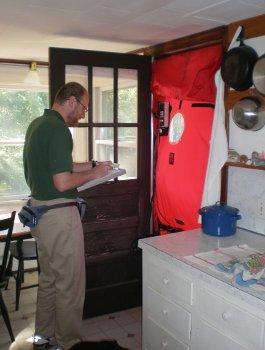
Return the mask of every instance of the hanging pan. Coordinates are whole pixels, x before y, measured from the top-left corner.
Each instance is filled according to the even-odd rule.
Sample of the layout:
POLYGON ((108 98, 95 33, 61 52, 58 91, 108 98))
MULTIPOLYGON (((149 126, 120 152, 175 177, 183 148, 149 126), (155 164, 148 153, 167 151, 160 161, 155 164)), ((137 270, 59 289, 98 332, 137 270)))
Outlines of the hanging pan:
POLYGON ((259 58, 255 64, 252 77, 253 79, 253 83, 257 91, 261 94, 265 96, 265 54, 259 58))
POLYGON ((233 120, 237 126, 243 129, 248 130, 256 131, 261 129, 265 124, 265 112, 264 108, 259 100, 259 99, 251 97, 247 97, 238 101, 234 106, 232 112, 232 116, 233 120))
POLYGON ((225 53, 221 66, 221 74, 224 81, 227 85, 236 90, 239 91, 245 90, 249 88, 253 85, 252 76, 253 68, 258 58, 258 56, 255 50, 249 46, 245 45, 243 42, 243 29, 240 34, 240 46, 231 49, 225 53))

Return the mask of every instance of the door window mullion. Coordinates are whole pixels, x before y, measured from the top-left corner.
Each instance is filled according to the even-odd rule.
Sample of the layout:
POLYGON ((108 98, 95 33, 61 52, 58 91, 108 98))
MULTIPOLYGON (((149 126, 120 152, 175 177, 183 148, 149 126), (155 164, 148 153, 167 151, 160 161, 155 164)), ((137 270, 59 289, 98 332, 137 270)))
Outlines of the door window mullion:
MULTIPOLYGON (((93 121, 93 68, 92 66, 88 66, 88 83, 89 103, 88 110, 89 108, 88 115, 88 125, 92 125, 93 121)), ((89 156, 89 160, 92 160, 93 158, 93 127, 88 126, 88 140, 89 156)))
POLYGON ((113 107, 114 111, 114 134, 114 162, 118 162, 118 70, 115 66, 114 71, 114 80, 113 84, 114 84, 113 88, 114 92, 114 103, 113 107))

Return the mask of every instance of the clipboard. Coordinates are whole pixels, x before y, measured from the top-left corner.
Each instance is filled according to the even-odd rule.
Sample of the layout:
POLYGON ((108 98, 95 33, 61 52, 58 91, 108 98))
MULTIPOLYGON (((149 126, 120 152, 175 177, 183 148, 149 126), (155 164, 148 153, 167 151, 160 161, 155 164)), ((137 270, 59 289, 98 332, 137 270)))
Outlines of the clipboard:
POLYGON ((126 174, 126 171, 127 170, 118 168, 119 169, 115 169, 109 170, 108 174, 103 177, 99 178, 89 181, 83 185, 77 188, 77 191, 80 192, 84 190, 98 185, 102 183, 104 183, 110 180, 123 175, 126 174))

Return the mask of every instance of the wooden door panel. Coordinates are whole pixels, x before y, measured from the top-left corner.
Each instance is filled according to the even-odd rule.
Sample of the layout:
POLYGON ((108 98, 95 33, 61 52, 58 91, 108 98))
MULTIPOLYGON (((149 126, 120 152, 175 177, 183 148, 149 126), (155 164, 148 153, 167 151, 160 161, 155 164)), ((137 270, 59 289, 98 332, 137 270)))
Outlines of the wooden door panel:
POLYGON ((85 246, 86 256, 90 256, 115 252, 120 251, 125 251, 129 252, 131 248, 131 243, 137 236, 137 227, 128 227, 121 229, 118 227, 115 229, 107 229, 99 231, 89 232, 85 233, 85 246))
MULTIPOLYGON (((119 162, 120 136, 119 132, 125 128, 137 128, 136 152, 137 162, 137 179, 117 180, 91 188, 78 194, 87 201, 88 207, 83 222, 87 274, 85 312, 85 317, 96 315, 112 311, 117 311, 125 307, 131 307, 140 304, 141 266, 141 256, 137 249, 137 239, 140 234, 149 234, 147 212, 150 205, 151 127, 151 96, 150 89, 151 67, 151 57, 127 54, 68 49, 50 48, 49 53, 50 102, 51 106, 56 93, 60 86, 65 83, 66 66, 82 66, 87 67, 87 88, 91 98, 88 119, 77 127, 86 128, 84 133, 75 133, 79 135, 87 135, 87 152, 89 160, 94 159, 94 138, 98 128, 113 128, 113 138, 112 145, 114 162, 119 162), (113 122, 101 123, 99 118, 93 118, 94 111, 92 107, 95 90, 93 84, 93 67, 100 67, 113 68, 113 86, 110 91, 113 91, 113 122), (132 123, 128 122, 119 123, 119 69, 125 69, 137 71, 137 121, 132 123), (101 297, 105 292, 104 303, 102 303, 101 297), (129 291, 135 291, 134 295, 129 291)), ((126 157, 130 155, 128 151, 126 157)), ((109 142, 108 137, 105 141, 109 142)))
POLYGON ((100 196, 96 195, 87 199, 87 210, 84 219, 84 223, 96 221, 98 222, 101 221, 111 220, 116 218, 120 218, 134 216, 138 216, 138 205, 139 195, 137 192, 131 193, 125 193, 127 192, 116 195, 102 195, 100 196))

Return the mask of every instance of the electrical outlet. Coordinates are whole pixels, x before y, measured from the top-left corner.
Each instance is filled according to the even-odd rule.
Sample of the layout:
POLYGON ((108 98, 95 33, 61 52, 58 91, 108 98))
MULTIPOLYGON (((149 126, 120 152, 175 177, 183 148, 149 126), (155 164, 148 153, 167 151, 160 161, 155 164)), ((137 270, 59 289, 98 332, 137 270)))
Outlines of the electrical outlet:
POLYGON ((265 220, 265 198, 259 198, 257 202, 257 217, 258 217, 265 220))

